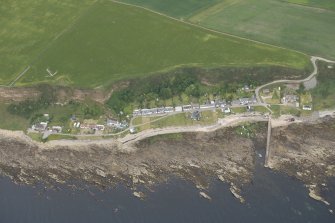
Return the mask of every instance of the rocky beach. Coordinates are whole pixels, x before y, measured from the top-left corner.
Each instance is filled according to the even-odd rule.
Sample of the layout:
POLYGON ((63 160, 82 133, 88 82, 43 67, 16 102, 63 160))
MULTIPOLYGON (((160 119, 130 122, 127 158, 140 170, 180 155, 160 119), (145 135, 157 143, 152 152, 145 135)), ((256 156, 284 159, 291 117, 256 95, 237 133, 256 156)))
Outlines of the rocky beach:
MULTIPOLYGON (((55 141, 43 144, 35 142, 20 132, 0 131, 0 167, 1 175, 9 176, 14 182, 21 184, 33 184, 42 183, 51 187, 55 184, 69 184, 74 180, 104 188, 109 188, 121 183, 130 188, 136 197, 145 198, 145 191, 154 189, 157 184, 168 181, 171 176, 177 177, 190 181, 199 191, 200 196, 210 199, 207 193, 210 186, 211 179, 215 178, 230 185, 230 192, 241 202, 245 202, 241 192, 244 186, 252 183, 253 176, 255 169, 255 159, 261 157, 265 152, 266 144, 267 122, 257 122, 222 128, 212 132, 179 133, 155 136, 143 139, 126 146, 114 139, 99 141, 55 141), (250 129, 250 134, 242 134, 245 128, 250 129)), ((335 139, 335 119, 327 117, 311 123, 300 123, 273 128, 272 132, 271 151, 269 162, 269 167, 276 171, 282 172, 300 180, 309 188, 311 197, 328 205, 327 199, 322 197, 322 191, 327 189, 327 178, 335 176, 335 139)))

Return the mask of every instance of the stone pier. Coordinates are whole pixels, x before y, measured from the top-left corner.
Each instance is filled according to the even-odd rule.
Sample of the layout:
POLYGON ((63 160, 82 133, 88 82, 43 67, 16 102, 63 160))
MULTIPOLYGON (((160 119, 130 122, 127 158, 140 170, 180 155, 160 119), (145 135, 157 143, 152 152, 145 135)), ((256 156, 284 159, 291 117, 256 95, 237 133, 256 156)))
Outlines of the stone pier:
POLYGON ((268 125, 267 140, 266 148, 265 161, 264 166, 267 167, 268 167, 268 163, 270 155, 270 147, 271 135, 272 127, 271 120, 271 116, 269 116, 268 125))

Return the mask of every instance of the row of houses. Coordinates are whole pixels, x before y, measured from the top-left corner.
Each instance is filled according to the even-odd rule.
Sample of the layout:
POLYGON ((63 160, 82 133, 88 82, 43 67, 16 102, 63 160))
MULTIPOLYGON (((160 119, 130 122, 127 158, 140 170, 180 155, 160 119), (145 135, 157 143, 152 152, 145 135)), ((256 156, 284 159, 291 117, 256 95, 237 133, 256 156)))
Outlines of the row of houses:
POLYGON ((130 125, 125 121, 119 122, 118 120, 114 119, 107 119, 107 123, 106 121, 108 127, 114 128, 117 129, 124 129, 128 127, 130 125))
POLYGON ((249 105, 256 104, 257 102, 256 96, 254 95, 250 98, 242 98, 235 100, 234 99, 231 103, 231 105, 235 106, 233 105, 249 105))
POLYGON ((126 121, 120 122, 118 120, 114 119, 107 119, 106 124, 107 125, 97 124, 89 124, 78 122, 74 122, 73 125, 74 128, 87 129, 93 130, 96 131, 104 131, 106 127, 106 126, 112 128, 119 129, 123 129, 128 127, 128 123, 126 121))
POLYGON ((161 114, 170 113, 175 111, 175 108, 171 107, 163 107, 159 108, 145 109, 137 109, 133 111, 133 116, 143 116, 157 114, 161 114))
POLYGON ((143 116, 161 114, 169 113, 174 112, 183 112, 195 110, 207 109, 224 108, 228 106, 235 105, 248 105, 257 103, 257 100, 255 96, 254 96, 250 98, 241 98, 237 100, 233 100, 232 102, 226 102, 226 100, 216 100, 208 101, 207 103, 203 104, 192 104, 173 107, 166 107, 147 109, 137 109, 133 111, 133 116, 143 116))
MULTIPOLYGON (((283 98, 282 96, 281 103, 284 104, 294 104, 298 102, 299 102, 299 97, 298 95, 290 94, 286 94, 283 98)), ((299 106, 300 105, 296 106, 299 107, 299 106)))

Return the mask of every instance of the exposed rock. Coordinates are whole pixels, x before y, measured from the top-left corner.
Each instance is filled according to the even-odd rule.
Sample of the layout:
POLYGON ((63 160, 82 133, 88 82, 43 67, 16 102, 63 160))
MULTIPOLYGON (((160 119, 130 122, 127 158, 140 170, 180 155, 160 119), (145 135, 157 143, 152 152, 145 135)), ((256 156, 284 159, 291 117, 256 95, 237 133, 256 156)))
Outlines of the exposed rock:
MULTIPOLYGON (((20 133, 12 134, 4 131, 0 132, 0 171, 4 174, 10 176, 18 183, 28 183, 32 184, 41 181, 51 185, 55 183, 65 183, 70 179, 80 180, 85 182, 103 187, 108 187, 122 182, 135 190, 141 185, 145 188, 150 189, 158 183, 165 182, 172 176, 180 177, 192 181, 199 190, 208 190, 212 177, 220 176, 226 182, 235 184, 236 189, 246 184, 250 183, 254 168, 254 162, 255 156, 253 140, 241 137, 236 133, 235 128, 227 128, 210 133, 184 133, 172 140, 170 136, 158 136, 140 141, 131 148, 124 149, 120 143, 114 142, 94 144, 88 144, 84 142, 62 143, 61 141, 47 144, 35 143, 30 140, 20 133)), ((265 123, 260 123, 259 130, 265 129, 265 123)), ((265 134, 259 134, 259 138, 263 138, 265 134)))
MULTIPOLYGON (((175 137, 171 135, 158 136, 145 139, 134 144, 132 148, 123 148, 121 143, 110 141, 105 143, 91 144, 80 142, 67 143, 63 145, 59 142, 44 144, 35 143, 21 133, 11 133, 7 131, 0 131, 0 173, 9 176, 14 182, 29 184, 41 182, 51 185, 55 183, 65 183, 70 180, 79 180, 89 184, 94 184, 104 188, 121 183, 127 185, 135 191, 139 188, 152 190, 156 184, 165 182, 172 176, 180 177, 191 181, 201 191, 207 191, 213 177, 231 185, 230 191, 240 202, 244 202, 241 192, 242 186, 251 183, 257 154, 255 148, 265 148, 266 142, 266 123, 258 123, 256 135, 253 139, 245 138, 238 134, 235 127, 224 128, 210 133, 182 133, 175 137)), ((280 127, 273 129, 270 159, 271 167, 303 181, 307 185, 316 185, 310 188, 310 196, 325 203, 327 202, 319 193, 322 188, 326 188, 327 177, 335 176, 335 119, 324 119, 322 123, 308 124, 293 124, 287 127, 280 127)), ((135 192, 135 196, 144 196, 143 192, 135 192)))
POLYGON ((133 195, 138 198, 143 199, 145 198, 145 194, 143 192, 139 192, 135 191, 134 190, 133 195))
POLYGON ((286 173, 291 176, 293 176, 307 184, 310 191, 309 195, 314 199, 321 201, 326 204, 329 204, 325 199, 321 197, 320 192, 321 188, 326 186, 327 178, 335 176, 334 166, 335 160, 335 119, 327 117, 316 123, 304 124, 293 124, 289 126, 277 128, 273 129, 272 134, 270 162, 272 168, 286 173))
POLYGON ((211 200, 212 198, 204 192, 202 191, 198 193, 200 194, 200 196, 206 199, 211 200))

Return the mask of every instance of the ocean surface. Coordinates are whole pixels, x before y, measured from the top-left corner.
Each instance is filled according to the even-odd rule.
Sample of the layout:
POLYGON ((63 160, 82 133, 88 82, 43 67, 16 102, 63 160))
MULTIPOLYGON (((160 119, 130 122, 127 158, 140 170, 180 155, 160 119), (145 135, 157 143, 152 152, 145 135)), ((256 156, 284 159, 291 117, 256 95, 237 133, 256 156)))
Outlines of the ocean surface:
MULTIPOLYGON (((127 187, 120 185, 115 188, 102 191, 96 188, 82 185, 84 189, 80 190, 72 189, 66 186, 62 186, 57 189, 46 189, 41 185, 36 187, 13 184, 9 178, 0 177, 0 223, 14 223, 18 222, 33 223, 94 223, 114 222, 131 223, 162 223, 166 222, 171 223, 225 222, 229 223, 242 222, 260 223, 264 222, 269 223, 283 222, 302 223, 335 223, 335 215, 330 213, 328 209, 334 209, 334 205, 328 207, 322 203, 313 200, 308 196, 308 192, 301 182, 289 177, 262 167, 261 161, 259 161, 252 184, 245 187, 242 194, 246 200, 246 204, 241 204, 232 195, 227 184, 214 180, 207 194, 213 197, 211 201, 201 198, 197 189, 188 181, 172 178, 169 183, 158 185, 153 192, 148 193, 148 197, 143 201, 135 198, 127 187)), ((335 179, 331 179, 328 186, 329 190, 324 192, 324 196, 333 204, 335 204, 335 179)))

